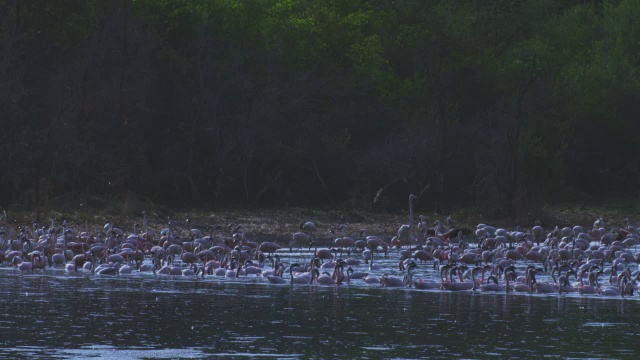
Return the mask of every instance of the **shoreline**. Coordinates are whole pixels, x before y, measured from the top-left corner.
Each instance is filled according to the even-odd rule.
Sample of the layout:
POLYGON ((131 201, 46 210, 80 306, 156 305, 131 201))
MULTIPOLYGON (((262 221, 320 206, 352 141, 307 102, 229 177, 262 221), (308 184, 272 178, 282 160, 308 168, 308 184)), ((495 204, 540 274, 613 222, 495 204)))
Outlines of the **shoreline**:
MULTIPOLYGON (((171 219, 172 226, 183 238, 188 235, 189 226, 200 229, 205 233, 214 225, 224 228, 223 233, 231 224, 244 225, 247 239, 254 241, 272 241, 281 244, 288 244, 291 234, 299 230, 300 222, 313 221, 318 227, 316 234, 320 245, 342 235, 337 228, 341 225, 345 225, 344 235, 354 237, 377 235, 390 238, 394 236, 401 225, 409 223, 408 213, 399 213, 393 214, 351 210, 319 210, 304 208, 254 209, 232 209, 225 211, 211 211, 197 210, 172 212, 160 208, 147 211, 149 227, 159 230, 167 226, 167 219, 171 219)), ((538 216, 528 216, 540 221, 545 230, 567 226, 579 225, 590 228, 595 220, 602 216, 606 221, 607 228, 615 228, 623 226, 623 219, 628 218, 631 225, 640 226, 640 213, 628 208, 589 207, 574 205, 568 206, 547 207, 538 212, 538 216)), ((56 224, 60 225, 66 219, 71 227, 75 227, 83 230, 88 226, 91 231, 99 231, 107 221, 111 221, 127 233, 132 233, 134 224, 139 224, 138 231, 142 232, 142 211, 132 210, 126 212, 103 209, 82 209, 78 210, 53 210, 48 212, 46 218, 50 219, 38 225, 49 227, 51 219, 56 219, 56 224)), ((432 214, 416 211, 414 215, 414 223, 418 221, 418 216, 426 214, 429 226, 436 220, 444 221, 448 215, 452 217, 454 226, 475 229, 477 224, 483 223, 514 230, 518 224, 524 230, 531 229, 535 220, 506 218, 493 221, 485 220, 476 209, 467 208, 453 211, 449 214, 432 214)), ((36 216, 36 212, 30 211, 7 209, 7 225, 11 227, 32 226, 36 216)))

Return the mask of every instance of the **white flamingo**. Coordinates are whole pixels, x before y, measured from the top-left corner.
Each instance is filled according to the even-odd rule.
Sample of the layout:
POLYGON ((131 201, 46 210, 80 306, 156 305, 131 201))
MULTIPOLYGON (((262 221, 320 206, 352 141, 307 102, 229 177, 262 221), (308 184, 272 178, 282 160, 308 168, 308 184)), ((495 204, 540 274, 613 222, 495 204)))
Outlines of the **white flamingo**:
POLYGON ((401 242, 401 244, 411 244, 411 235, 413 224, 413 202, 417 197, 413 194, 409 194, 409 224, 405 224, 401 226, 398 230, 397 235, 398 238, 401 242))

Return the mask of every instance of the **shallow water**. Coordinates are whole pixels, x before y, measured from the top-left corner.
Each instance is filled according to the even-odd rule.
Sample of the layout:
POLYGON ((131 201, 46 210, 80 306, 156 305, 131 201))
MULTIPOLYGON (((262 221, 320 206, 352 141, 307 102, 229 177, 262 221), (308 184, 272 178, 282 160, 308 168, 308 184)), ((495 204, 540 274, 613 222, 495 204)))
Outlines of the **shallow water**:
MULTIPOLYGON (((59 270, 24 272, 6 267, 0 270, 0 358, 51 359, 81 358, 162 359, 189 358, 302 358, 306 359, 361 358, 421 359, 426 358, 485 358, 491 356, 519 358, 629 358, 636 354, 635 336, 640 335, 640 299, 637 295, 629 298, 569 295, 547 295, 430 291, 380 288, 355 281, 343 286, 272 285, 262 278, 252 277, 232 280, 211 276, 204 279, 140 274, 112 277, 70 273, 59 270)), ((421 264, 416 278, 433 276, 434 270, 421 264)), ((391 273, 394 262, 391 258, 378 262, 391 273)))

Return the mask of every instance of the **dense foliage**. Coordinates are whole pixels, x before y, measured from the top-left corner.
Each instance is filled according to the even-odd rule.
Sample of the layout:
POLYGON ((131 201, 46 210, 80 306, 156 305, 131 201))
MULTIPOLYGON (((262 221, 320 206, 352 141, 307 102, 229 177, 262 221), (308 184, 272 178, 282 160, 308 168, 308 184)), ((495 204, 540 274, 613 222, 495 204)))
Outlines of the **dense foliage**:
POLYGON ((320 0, 130 0, 66 0, 62 1, 0 0, 0 204, 39 209, 65 198, 83 204, 102 199, 133 197, 166 204, 213 208, 237 204, 252 206, 289 205, 406 206, 406 195, 429 187, 416 205, 427 210, 463 205, 476 205, 488 216, 523 214, 551 199, 602 196, 637 198, 640 187, 639 124, 635 111, 640 103, 640 2, 633 0, 457 0, 320 0), (371 202, 382 188, 377 204, 371 202))

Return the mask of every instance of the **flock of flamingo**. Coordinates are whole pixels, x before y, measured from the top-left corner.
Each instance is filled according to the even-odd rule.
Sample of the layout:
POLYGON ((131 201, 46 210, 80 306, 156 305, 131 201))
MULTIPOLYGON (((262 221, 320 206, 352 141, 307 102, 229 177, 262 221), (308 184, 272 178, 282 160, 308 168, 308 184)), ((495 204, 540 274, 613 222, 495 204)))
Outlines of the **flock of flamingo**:
POLYGON ((166 227, 157 232, 149 226, 144 211, 141 233, 136 224, 129 235, 109 221, 96 233, 68 226, 66 220, 59 225, 53 220, 48 228, 38 226, 8 227, 5 220, 0 230, 0 266, 31 272, 58 268, 70 273, 111 276, 141 273, 158 276, 219 277, 239 279, 251 276, 272 284, 347 285, 356 284, 424 290, 454 291, 513 292, 548 294, 574 293, 607 296, 632 296, 638 291, 640 254, 636 250, 640 237, 640 228, 632 227, 626 218, 622 228, 607 228, 604 219, 598 218, 589 229, 580 226, 546 229, 537 224, 529 230, 509 230, 480 223, 475 229, 452 226, 452 218, 428 224, 424 215, 414 224, 413 203, 416 198, 413 194, 409 196, 409 223, 401 226, 393 237, 366 235, 362 230, 354 237, 346 236, 345 225, 325 231, 333 235, 330 247, 319 249, 318 224, 310 221, 300 223, 300 231, 292 234, 286 247, 267 241, 259 243, 246 239, 244 225, 212 226, 207 233, 187 223, 188 233, 175 229, 169 220, 166 227), (422 278, 418 279, 418 270, 422 270, 422 278))

